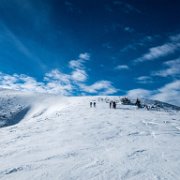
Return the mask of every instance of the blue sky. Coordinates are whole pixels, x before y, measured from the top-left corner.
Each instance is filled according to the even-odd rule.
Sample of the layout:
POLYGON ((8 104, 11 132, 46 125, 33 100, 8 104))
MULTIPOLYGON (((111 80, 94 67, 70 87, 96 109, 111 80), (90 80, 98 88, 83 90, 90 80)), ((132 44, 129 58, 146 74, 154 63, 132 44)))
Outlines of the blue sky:
POLYGON ((180 2, 176 0, 101 0, 97 1, 93 0, 23 0, 0 0, 0 87, 27 91, 44 92, 66 95, 126 95, 134 97, 141 97, 157 99, 175 104, 180 105, 180 14, 180 2))

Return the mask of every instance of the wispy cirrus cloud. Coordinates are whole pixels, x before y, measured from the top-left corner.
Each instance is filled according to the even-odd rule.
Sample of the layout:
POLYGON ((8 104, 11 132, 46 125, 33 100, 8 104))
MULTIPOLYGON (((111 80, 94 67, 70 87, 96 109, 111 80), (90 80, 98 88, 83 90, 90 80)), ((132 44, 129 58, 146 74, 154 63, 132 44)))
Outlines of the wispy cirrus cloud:
POLYGON ((152 77, 148 76, 139 76, 141 77, 137 77, 136 80, 138 83, 143 84, 148 84, 153 82, 153 81, 152 77))
POLYGON ((159 37, 157 36, 152 36, 146 35, 148 36, 143 37, 138 40, 134 41, 127 45, 123 48, 122 47, 121 52, 128 52, 130 50, 135 50, 139 47, 144 47, 148 44, 154 41, 159 37))
POLYGON ((178 50, 179 50, 180 46, 180 41, 179 34, 177 35, 168 37, 170 41, 165 43, 166 44, 163 44, 159 46, 151 47, 148 51, 148 52, 141 56, 141 57, 134 60, 134 63, 139 63, 147 61, 151 61, 159 58, 165 57, 174 53, 178 50))
POLYGON ((21 39, 12 32, 4 23, 0 21, 0 27, 2 27, 1 32, 3 34, 3 38, 2 42, 8 41, 8 44, 12 44, 14 48, 18 50, 18 52, 24 55, 25 57, 34 62, 40 67, 43 69, 45 69, 46 66, 45 65, 41 59, 36 55, 32 52, 31 51, 21 40, 21 39))
POLYGON ((134 32, 134 29, 128 26, 126 26, 125 28, 124 26, 124 31, 127 32, 131 33, 134 32))
POLYGON ((133 5, 129 3, 119 0, 116 0, 112 2, 112 5, 108 4, 104 4, 106 5, 104 7, 107 12, 111 13, 113 12, 115 8, 114 7, 118 8, 119 9, 124 13, 126 14, 133 13, 139 13, 137 14, 141 13, 141 11, 133 5))
POLYGON ((180 58, 177 59, 168 61, 167 61, 162 64, 167 68, 164 68, 164 69, 154 72, 152 72, 153 77, 154 76, 167 77, 167 76, 180 77, 180 58))
POLYGON ((131 4, 128 3, 123 1, 118 0, 114 0, 116 1, 113 1, 113 3, 116 7, 117 6, 121 7, 124 12, 127 13, 133 12, 137 13, 141 13, 141 11, 131 4))
POLYGON ((180 40, 180 34, 177 34, 169 37, 171 41, 175 42, 179 42, 180 40))
POLYGON ((129 66, 127 65, 119 65, 115 67, 115 70, 129 70, 129 66))
POLYGON ((164 57, 175 52, 180 46, 180 44, 166 43, 168 44, 165 44, 163 45, 150 48, 148 53, 144 54, 143 56, 139 58, 134 61, 136 63, 141 62, 154 60, 159 58, 164 57))

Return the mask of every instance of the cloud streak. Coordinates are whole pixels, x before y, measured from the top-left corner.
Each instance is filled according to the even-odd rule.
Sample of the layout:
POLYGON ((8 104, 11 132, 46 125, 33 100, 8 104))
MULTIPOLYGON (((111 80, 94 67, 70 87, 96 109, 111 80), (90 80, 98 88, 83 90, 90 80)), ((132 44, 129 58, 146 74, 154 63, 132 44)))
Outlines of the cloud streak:
POLYGON ((129 67, 126 65, 118 65, 118 66, 114 68, 117 70, 129 70, 129 67))
POLYGON ((180 77, 180 58, 177 59, 168 61, 167 61, 162 64, 167 68, 165 68, 163 69, 152 73, 153 76, 168 77, 166 76, 180 77))
POLYGON ((9 42, 7 43, 9 43, 13 44, 16 49, 27 58, 32 61, 39 65, 42 69, 45 69, 45 65, 41 59, 30 51, 22 41, 7 27, 4 23, 0 22, 0 27, 2 27, 2 32, 1 32, 4 36, 4 40, 9 42))
POLYGON ((148 52, 141 56, 141 57, 134 60, 134 63, 140 63, 142 62, 155 60, 159 58, 165 57, 174 53, 180 48, 180 39, 179 37, 180 35, 175 35, 177 36, 173 36, 169 37, 170 41, 162 45, 153 47, 148 50, 148 52))
POLYGON ((141 76, 137 78, 136 77, 136 81, 141 84, 146 84, 153 83, 152 77, 148 76, 141 76))
POLYGON ((113 1, 113 3, 116 7, 117 6, 121 7, 124 12, 127 13, 133 12, 137 13, 141 13, 141 11, 132 5, 126 2, 118 0, 114 0, 116 1, 113 1))

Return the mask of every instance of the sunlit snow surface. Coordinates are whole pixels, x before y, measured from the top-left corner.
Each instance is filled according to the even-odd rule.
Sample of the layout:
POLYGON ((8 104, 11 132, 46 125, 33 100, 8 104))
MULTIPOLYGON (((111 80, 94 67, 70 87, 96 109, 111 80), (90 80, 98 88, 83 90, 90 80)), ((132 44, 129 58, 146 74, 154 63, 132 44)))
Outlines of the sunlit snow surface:
POLYGON ((56 96, 21 93, 10 91, 0 91, 0 115, 1 123, 0 134, 0 179, 5 180, 89 180, 123 180, 127 179, 132 180, 180 180, 180 112, 171 110, 167 111, 148 111, 144 109, 137 109, 133 106, 127 106, 119 105, 117 110, 109 109, 109 104, 105 102, 98 102, 98 98, 86 97, 58 97, 56 96), (97 108, 89 108, 89 100, 96 100, 97 104, 97 108))

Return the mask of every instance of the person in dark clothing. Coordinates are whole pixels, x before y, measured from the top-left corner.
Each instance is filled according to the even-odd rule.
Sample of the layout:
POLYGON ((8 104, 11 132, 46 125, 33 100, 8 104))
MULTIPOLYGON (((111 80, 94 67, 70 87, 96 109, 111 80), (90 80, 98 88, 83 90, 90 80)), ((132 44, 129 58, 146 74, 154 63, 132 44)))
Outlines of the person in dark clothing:
POLYGON ((90 106, 92 109, 92 102, 90 102, 90 106))
POLYGON ((114 100, 113 104, 113 108, 116 109, 116 102, 114 100))
POLYGON ((141 101, 137 98, 135 105, 139 108, 141 108, 141 101))
POLYGON ((112 101, 110 101, 109 106, 111 110, 112 107, 112 101))
POLYGON ((96 102, 93 103, 94 107, 96 107, 96 102))

